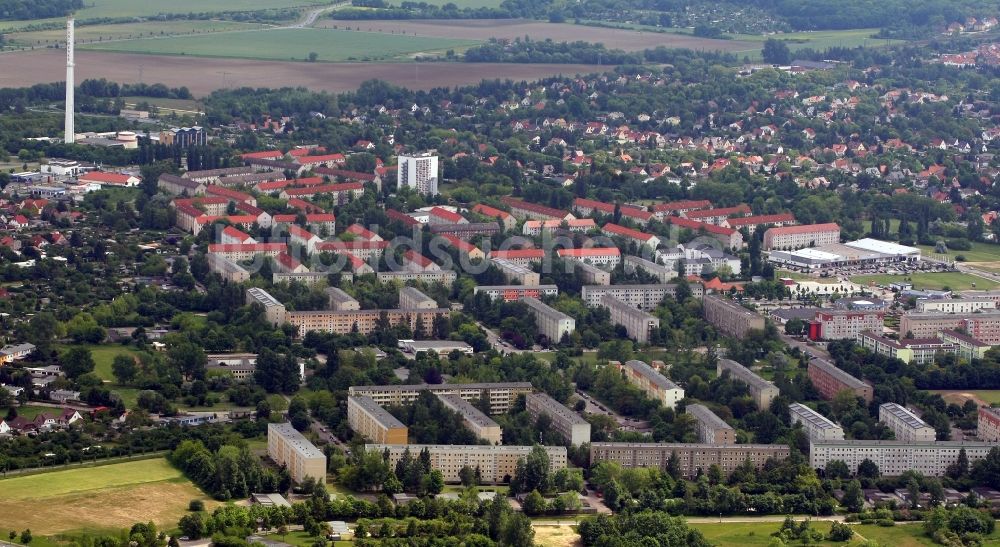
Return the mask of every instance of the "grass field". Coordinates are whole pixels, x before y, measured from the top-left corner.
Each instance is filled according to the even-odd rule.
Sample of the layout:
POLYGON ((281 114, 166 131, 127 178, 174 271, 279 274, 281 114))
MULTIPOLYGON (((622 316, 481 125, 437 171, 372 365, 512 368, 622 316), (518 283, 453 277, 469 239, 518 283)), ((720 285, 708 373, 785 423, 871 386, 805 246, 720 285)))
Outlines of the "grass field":
POLYGON ((880 29, 870 28, 872 29, 858 29, 798 32, 770 35, 747 35, 741 34, 729 35, 734 39, 762 43, 771 38, 785 41, 791 51, 807 48, 822 50, 833 47, 881 46, 905 43, 901 40, 882 40, 870 38, 880 29))
POLYGON ((954 260, 956 256, 960 255, 964 256, 967 262, 1000 262, 1000 245, 988 243, 975 242, 971 243, 972 249, 968 251, 950 250, 944 254, 936 253, 933 246, 917 245, 926 256, 930 258, 954 260))
POLYGON ((25 405, 25 406, 16 407, 18 416, 23 417, 27 419, 32 420, 41 413, 46 413, 54 418, 62 412, 57 408, 42 406, 25 405))
MULTIPOLYGON (((226 21, 178 20, 174 21, 166 21, 104 25, 80 26, 75 29, 77 45, 100 40, 104 41, 181 34, 206 33, 236 30, 244 30, 266 28, 267 25, 242 23, 226 21)), ((14 45, 39 46, 55 43, 65 44, 65 29, 53 29, 49 30, 11 33, 4 37, 14 45)))
POLYGON ((960 405, 970 398, 974 400, 979 404, 996 405, 1000 405, 1000 390, 931 390, 931 392, 941 394, 944 399, 949 403, 953 402, 960 405))
MULTIPOLYGON (((689 523, 690 526, 701 531, 710 542, 721 547, 736 547, 760 545, 767 545, 772 538, 771 534, 780 528, 780 523, 772 522, 749 523, 745 522, 726 522, 722 523, 689 523)), ((905 524, 892 527, 883 527, 872 525, 851 525, 856 534, 850 543, 823 541, 811 544, 827 546, 840 545, 859 545, 865 540, 875 540, 879 545, 895 547, 920 547, 934 545, 931 538, 924 536, 922 526, 918 524, 905 524)), ((811 523, 812 528, 821 531, 825 534, 829 532, 831 523, 819 521, 811 523)), ((995 533, 986 544, 997 545, 995 533)))
POLYGON ((958 272, 932 272, 903 275, 865 275, 852 277, 851 282, 866 286, 873 281, 878 285, 886 286, 891 283, 904 281, 912 283, 915 289, 949 289, 953 291, 975 289, 991 289, 996 287, 998 283, 987 279, 958 272))
MULTIPOLYGON (((113 373, 112 366, 115 357, 120 354, 135 355, 136 353, 133 349, 119 345, 85 345, 91 352, 92 357, 95 362, 95 374, 103 380, 109 382, 114 382, 115 378, 113 373)), ((63 346, 59 348, 60 352, 75 346, 63 346)))
POLYGON ((186 510, 190 499, 203 499, 208 506, 216 505, 164 459, 158 458, 44 473, 0 480, 0 529, 15 528, 19 530, 29 527, 36 536, 76 531, 115 529, 128 526, 135 522, 152 520, 158 524, 173 527, 186 510))
POLYGON ((403 59, 415 53, 465 48, 475 45, 475 41, 440 38, 419 37, 329 29, 276 29, 257 32, 220 33, 158 39, 135 40, 82 45, 79 49, 120 52, 204 57, 247 58, 271 60, 306 60, 311 52, 317 53, 319 62, 403 59))

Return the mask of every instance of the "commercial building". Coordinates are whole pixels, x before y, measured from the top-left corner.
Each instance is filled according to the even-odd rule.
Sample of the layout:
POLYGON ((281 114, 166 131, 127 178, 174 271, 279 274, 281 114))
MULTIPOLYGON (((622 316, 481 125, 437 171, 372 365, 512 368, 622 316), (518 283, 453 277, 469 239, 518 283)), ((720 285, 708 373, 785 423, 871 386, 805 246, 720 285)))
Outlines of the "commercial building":
POLYGON ((693 417, 696 422, 696 430, 699 442, 712 445, 728 445, 735 444, 735 430, 717 415, 705 406, 700 404, 690 404, 685 408, 685 412, 693 417))
POLYGON ((950 342, 947 342, 937 338, 915 339, 910 338, 899 340, 894 340, 866 331, 858 334, 856 340, 859 345, 873 352, 910 363, 924 364, 934 362, 938 353, 955 353, 956 346, 950 342))
POLYGON ((492 258, 491 263, 498 268, 508 282, 516 282, 522 285, 538 286, 540 282, 540 274, 534 271, 528 266, 510 260, 499 258, 492 258))
POLYGON ((455 394, 442 393, 436 395, 444 406, 462 416, 465 426, 479 438, 487 441, 493 445, 502 445, 502 430, 500 426, 475 406, 455 394))
POLYGON ((605 294, 600 304, 609 310, 611 324, 623 325, 629 337, 634 339, 641 344, 649 343, 650 334, 661 326, 658 318, 642 310, 632 306, 610 295, 605 294))
POLYGON ((809 361, 808 368, 808 376, 822 397, 827 400, 832 400, 840 391, 847 390, 852 391, 857 396, 862 398, 869 404, 873 397, 872 386, 852 376, 828 361, 818 358, 814 358, 809 361))
POLYGON ((530 314, 534 317, 539 333, 545 336, 553 343, 557 343, 561 340, 563 336, 568 335, 575 331, 575 320, 571 317, 547 305, 535 298, 525 297, 522 300, 526 305, 530 314))
POLYGON ((266 320, 273 325, 280 325, 286 320, 286 307, 265 290, 257 287, 253 287, 246 290, 246 305, 260 305, 264 308, 266 320))
POLYGON ((655 278, 658 283, 665 283, 679 276, 675 268, 668 267, 636 256, 627 255, 623 257, 624 268, 627 273, 632 273, 638 270, 643 272, 655 278))
POLYGON ((958 299, 946 298, 944 299, 917 299, 915 308, 917 312, 931 312, 944 313, 965 314, 972 313, 983 310, 993 310, 997 309, 997 302, 988 298, 960 298, 958 299))
POLYGON ((327 461, 326 456, 289 423, 270 423, 268 427, 268 455, 276 464, 285 466, 294 482, 302 483, 307 477, 311 477, 322 483, 326 480, 327 461))
POLYGON ((438 308, 437 302, 433 299, 414 287, 402 287, 399 292, 399 309, 434 309, 438 308))
MULTIPOLYGON (((608 286, 590 285, 584 285, 581 290, 581 297, 588 307, 595 307, 600 306, 604 295, 610 295, 634 307, 646 310, 655 309, 667 296, 675 297, 678 285, 674 284, 636 284, 634 285, 612 285, 608 286)), ((691 294, 697 298, 702 298, 704 289, 700 284, 693 284, 689 286, 691 294)))
POLYGON ((1000 345, 1000 311, 983 310, 977 313, 963 314, 954 314, 931 312, 909 312, 901 315, 900 320, 899 332, 907 337, 922 338, 934 337, 940 332, 946 330, 958 330, 977 340, 990 345, 1000 345))
POLYGON ((918 417, 914 413, 904 406, 892 402, 879 405, 879 420, 893 431, 897 440, 905 442, 932 442, 936 440, 936 433, 934 429, 918 417))
POLYGON ((591 426, 589 422, 572 410, 566 407, 545 393, 530 393, 525 396, 526 409, 535 421, 543 414, 550 416, 552 429, 561 435, 565 441, 574 446, 578 446, 591 440, 591 426))
POLYGON ((595 285, 611 285, 611 275, 610 271, 580 260, 568 260, 567 263, 573 267, 574 272, 579 278, 581 283, 595 285))
POLYGON ((810 440, 844 440, 844 431, 841 427, 818 412, 807 406, 797 403, 791 403, 789 406, 790 416, 792 424, 801 424, 804 430, 808 435, 810 440))
POLYGON ((739 363, 730 359, 717 359, 717 375, 721 376, 728 372, 731 377, 747 385, 758 409, 764 410, 769 408, 772 402, 779 394, 779 389, 771 382, 761 377, 739 363))
POLYGON ((750 330, 763 330, 765 326, 765 318, 746 308, 728 299, 713 295, 704 295, 703 302, 704 319, 716 327, 725 334, 737 338, 746 338, 750 330))
POLYGON ((596 442, 591 444, 590 459, 592 465, 602 461, 614 461, 627 468, 637 468, 650 467, 666 471, 669 461, 673 455, 677 456, 681 477, 688 479, 694 479, 699 472, 706 473, 712 465, 718 465, 726 476, 748 460, 755 469, 762 470, 768 460, 780 461, 789 458, 790 450, 788 445, 767 445, 745 444, 722 445, 675 443, 616 443, 596 442))
POLYGON ((828 310, 821 310, 816 312, 815 317, 807 322, 808 332, 808 337, 813 340, 833 340, 844 339, 855 340, 860 332, 868 331, 880 333, 884 324, 884 312, 876 311, 828 310))
POLYGON ((436 319, 448 316, 451 310, 443 308, 438 309, 417 309, 349 310, 295 311, 285 312, 285 321, 296 327, 301 338, 311 331, 318 331, 339 334, 355 332, 365 335, 370 334, 378 328, 380 320, 384 318, 391 327, 400 324, 407 324, 412 331, 417 330, 417 324, 421 322, 425 331, 420 335, 428 335, 436 319))
POLYGON ((328 309, 337 311, 360 310, 360 303, 346 292, 339 288, 333 287, 329 287, 324 291, 328 298, 328 309))
POLYGON ((763 246, 765 250, 777 249, 782 250, 793 250, 810 247, 839 243, 840 239, 840 227, 835 223, 773 227, 764 232, 763 246))
POLYGON ((558 287, 555 285, 502 285, 500 286, 476 286, 474 289, 474 294, 485 293, 492 301, 501 298, 507 302, 519 300, 527 297, 539 299, 543 296, 558 296, 558 287))
POLYGON ((801 271, 815 272, 834 268, 888 266, 895 264, 919 262, 922 253, 919 248, 905 246, 894 243, 866 238, 842 244, 836 242, 818 246, 793 250, 772 249, 767 257, 770 262, 801 271))
POLYGON ((212 354, 206 355, 207 360, 206 369, 210 371, 220 371, 229 373, 235 379, 239 381, 244 381, 250 379, 253 375, 256 369, 257 354, 251 353, 234 353, 230 354, 212 354))
POLYGON ((467 401, 482 399, 488 400, 491 414, 501 414, 507 412, 518 395, 532 393, 532 385, 527 382, 511 382, 505 383, 443 384, 393 385, 367 386, 350 386, 348 395, 355 396, 366 395, 372 398, 381 406, 392 404, 408 404, 412 402, 424 391, 428 391, 435 395, 442 394, 454 394, 467 401))
POLYGON ((1000 409, 989 407, 979 407, 978 414, 977 436, 980 441, 995 443, 1000 443, 1000 409))
POLYGON ((960 452, 964 449, 970 464, 985 458, 991 449, 997 446, 993 443, 953 441, 922 442, 863 440, 844 440, 840 441, 812 441, 810 448, 810 465, 815 469, 825 469, 828 463, 833 460, 844 461, 852 472, 856 472, 860 464, 866 459, 870 460, 876 465, 883 476, 898 476, 907 471, 915 471, 926 476, 940 477, 944 475, 948 467, 956 462, 960 452))
POLYGON ((408 428, 390 413, 368 396, 348 396, 348 422, 351 430, 369 440, 382 444, 408 444, 408 428))
POLYGON ((665 408, 674 408, 679 401, 684 398, 684 390, 645 362, 638 360, 628 360, 620 367, 625 373, 626 379, 632 384, 643 390, 647 397, 659 401, 665 408))
POLYGON ((427 153, 413 155, 399 155, 397 161, 397 188, 412 188, 421 194, 434 196, 438 194, 438 179, 439 173, 437 156, 427 153))
MULTIPOLYGON (((534 447, 529 446, 481 445, 392 445, 370 444, 365 446, 366 451, 381 454, 388 452, 390 468, 394 468, 408 450, 411 456, 415 458, 426 449, 430 456, 431 469, 440 471, 446 483, 461 483, 460 473, 462 468, 479 469, 483 483, 492 484, 508 483, 514 474, 518 461, 526 459, 534 447)), ((550 473, 567 467, 567 452, 566 447, 545 446, 544 449, 548 456, 550 473)))

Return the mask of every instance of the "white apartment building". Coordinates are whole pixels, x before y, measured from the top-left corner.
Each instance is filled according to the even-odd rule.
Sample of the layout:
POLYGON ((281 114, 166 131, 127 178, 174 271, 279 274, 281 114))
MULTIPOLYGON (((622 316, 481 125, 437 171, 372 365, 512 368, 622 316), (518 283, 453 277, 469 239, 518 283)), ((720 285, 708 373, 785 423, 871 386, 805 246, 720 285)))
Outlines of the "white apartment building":
POLYGON ((433 196, 438 194, 438 157, 428 153, 413 155, 398 155, 397 174, 397 188, 409 187, 414 189, 420 194, 433 196))
POLYGON ((879 406, 879 420, 894 431, 896 440, 907 442, 932 442, 936 440, 936 431, 904 406, 894 403, 885 403, 879 406))
POLYGON ((833 422, 818 412, 807 406, 797 403, 791 403, 789 407, 791 420, 793 424, 801 424, 811 440, 822 441, 827 441, 844 440, 844 432, 842 427, 833 422))
POLYGON ((970 464, 985 458, 991 449, 995 447, 996 443, 952 441, 920 442, 862 440, 845 440, 841 441, 811 441, 810 446, 810 465, 815 469, 824 469, 831 460, 844 461, 852 472, 856 472, 862 461, 869 459, 876 465, 883 476, 898 476, 907 471, 914 470, 926 476, 942 477, 948 466, 957 461, 960 450, 965 449, 970 464))
POLYGON ((286 307, 265 290, 257 287, 253 287, 246 290, 246 304, 258 304, 264 307, 266 320, 273 325, 280 325, 285 322, 286 307))
POLYGON ((349 387, 349 396, 366 395, 370 397, 382 406, 393 404, 411 404, 424 390, 436 395, 445 394, 454 394, 467 401, 482 399, 488 400, 491 414, 501 414, 507 412, 516 399, 518 395, 531 393, 533 389, 529 382, 508 382, 502 383, 444 384, 353 386, 349 387))
POLYGON ((536 298, 527 297, 520 300, 527 305, 529 313, 535 318, 535 322, 539 332, 545 336, 553 343, 558 343, 564 335, 569 335, 575 331, 575 320, 571 317, 545 304, 536 298))
POLYGON ((631 273, 637 270, 642 270, 647 274, 653 276, 660 283, 666 283, 672 279, 678 277, 678 273, 672 263, 668 266, 647 260, 640 257, 629 255, 625 255, 623 259, 625 271, 631 273))
MULTIPOLYGON (((441 471, 446 483, 461 483, 460 474, 462 467, 479 468, 483 483, 499 484, 509 482, 513 477, 518 461, 526 459, 532 450, 532 446, 480 445, 390 445, 370 444, 365 446, 366 451, 382 454, 388 451, 390 468, 394 467, 403 457, 408 449, 414 459, 426 448, 430 456, 432 469, 441 471)), ((567 447, 545 446, 544 449, 548 456, 550 473, 567 467, 567 447)))
POLYGON ((1000 442, 1000 409, 989 407, 980 407, 978 413, 977 436, 980 441, 996 443, 1000 442))
POLYGON ((973 313, 982 310, 997 310, 996 301, 988 298, 970 298, 950 299, 946 298, 944 299, 925 299, 917 300, 915 309, 919 312, 958 313, 964 314, 967 313, 973 313))
POLYGON ((674 408, 679 401, 684 398, 684 390, 643 361, 637 360, 631 360, 624 363, 622 367, 629 382, 643 390, 649 398, 659 401, 665 408, 674 408))
POLYGON ((321 483, 326 481, 327 457, 289 423, 270 423, 268 427, 268 455, 275 463, 285 466, 294 482, 302 483, 306 477, 312 477, 321 483))
POLYGON ((510 260, 498 258, 493 258, 490 262, 498 268, 508 282, 516 282, 522 285, 531 286, 537 286, 540 282, 540 275, 529 267, 510 260))
POLYGON ((438 308, 437 302, 433 299, 414 287, 402 287, 399 292, 399 309, 433 309, 438 308))
POLYGON ((443 405, 462 416, 465 426, 478 437, 489 442, 493 445, 502 445, 502 427, 472 404, 455 394, 447 393, 440 393, 436 395, 443 405))
POLYGON ((642 310, 632 306, 610 295, 605 294, 600 304, 609 310, 611 323, 623 326, 629 337, 634 339, 641 344, 649 343, 650 334, 661 326, 658 318, 642 310))
MULTIPOLYGON (((633 285, 612 285, 608 286, 592 285, 584 285, 581 290, 581 297, 588 307, 595 307, 600 306, 604 295, 610 295, 634 307, 646 310, 654 309, 668 296, 672 297, 676 295, 677 284, 635 284, 633 285)), ((693 296, 699 298, 703 297, 703 287, 699 284, 691 284, 689 288, 693 296)))
POLYGON ((552 428, 574 447, 590 441, 591 437, 591 424, 573 410, 566 407, 545 393, 530 393, 525 396, 526 409, 535 421, 543 414, 551 418, 552 428))

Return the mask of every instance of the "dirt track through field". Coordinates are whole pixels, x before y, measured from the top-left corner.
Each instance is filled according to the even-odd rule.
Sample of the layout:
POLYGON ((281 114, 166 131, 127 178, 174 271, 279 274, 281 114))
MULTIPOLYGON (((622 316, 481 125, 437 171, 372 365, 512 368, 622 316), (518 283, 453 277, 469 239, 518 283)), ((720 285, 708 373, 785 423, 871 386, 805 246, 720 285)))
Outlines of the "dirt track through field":
MULTIPOLYGON (((316 91, 342 92, 355 90, 364 81, 376 78, 413 89, 427 90, 436 87, 474 84, 486 79, 534 80, 561 74, 569 76, 609 70, 606 66, 570 64, 409 63, 316 63, 203 58, 76 51, 76 83, 88 78, 103 78, 120 83, 138 83, 140 70, 145 83, 162 83, 171 87, 187 86, 197 97, 225 87, 266 87, 303 86, 316 91)), ((35 84, 65 81, 65 52, 61 49, 46 49, 23 52, 0 54, 0 87, 23 87, 35 84)))
POLYGON ((647 32, 569 24, 558 24, 520 19, 426 20, 396 21, 345 21, 325 19, 317 23, 317 27, 359 28, 363 31, 458 39, 485 40, 490 38, 513 39, 527 36, 534 40, 552 39, 557 42, 570 41, 583 41, 603 44, 610 49, 621 49, 627 51, 638 51, 659 46, 710 51, 744 51, 760 49, 761 44, 743 41, 711 39, 679 34, 647 32))

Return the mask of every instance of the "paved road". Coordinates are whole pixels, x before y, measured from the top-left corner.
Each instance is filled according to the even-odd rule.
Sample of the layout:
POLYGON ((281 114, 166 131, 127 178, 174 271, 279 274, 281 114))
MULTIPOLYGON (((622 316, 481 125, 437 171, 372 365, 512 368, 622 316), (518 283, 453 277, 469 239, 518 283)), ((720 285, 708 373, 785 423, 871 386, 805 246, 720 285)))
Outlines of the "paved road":
POLYGON ((309 11, 302 20, 301 20, 296 24, 283 28, 293 28, 298 29, 310 27, 314 25, 319 16, 324 12, 336 9, 349 5, 349 4, 345 2, 330 6, 326 6, 309 11))

